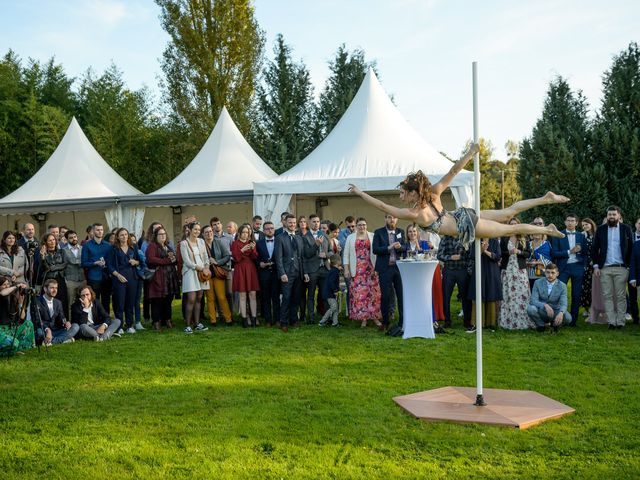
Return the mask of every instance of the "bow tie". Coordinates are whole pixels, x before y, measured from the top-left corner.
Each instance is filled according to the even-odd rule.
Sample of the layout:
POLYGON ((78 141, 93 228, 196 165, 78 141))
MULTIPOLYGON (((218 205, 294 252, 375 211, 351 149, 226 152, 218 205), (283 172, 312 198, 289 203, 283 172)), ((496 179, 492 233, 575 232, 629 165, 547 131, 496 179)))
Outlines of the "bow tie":
POLYGON ((271 243, 275 242, 274 241, 273 239, 266 239, 266 242, 271 243))

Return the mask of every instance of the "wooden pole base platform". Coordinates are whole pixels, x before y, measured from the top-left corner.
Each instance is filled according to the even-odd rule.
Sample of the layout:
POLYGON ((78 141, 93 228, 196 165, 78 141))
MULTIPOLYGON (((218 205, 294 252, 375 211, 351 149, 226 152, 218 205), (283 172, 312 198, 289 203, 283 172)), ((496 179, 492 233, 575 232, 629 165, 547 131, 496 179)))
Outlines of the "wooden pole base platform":
POLYGON ((476 398, 476 389, 469 387, 456 387, 449 386, 440 388, 392 398, 398 405, 417 418, 429 421, 447 421, 461 423, 477 423, 520 428, 524 429, 574 412, 574 409, 538 393, 531 391, 508 390, 498 389, 484 389, 482 393, 487 406, 478 406, 474 405, 476 398))

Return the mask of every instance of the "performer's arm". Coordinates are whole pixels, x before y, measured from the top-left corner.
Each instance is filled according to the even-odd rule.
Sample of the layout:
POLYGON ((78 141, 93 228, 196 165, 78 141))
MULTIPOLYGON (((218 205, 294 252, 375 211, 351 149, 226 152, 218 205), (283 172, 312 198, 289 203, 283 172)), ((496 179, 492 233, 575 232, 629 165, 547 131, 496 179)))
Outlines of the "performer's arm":
POLYGON ((468 152, 459 160, 453 165, 449 172, 440 179, 440 181, 433 185, 432 190, 434 194, 439 195, 446 189, 458 173, 463 170, 466 165, 471 161, 475 154, 480 150, 478 144, 472 143, 469 148, 468 152))
POLYGON ((414 221, 418 218, 418 213, 410 209, 404 208, 400 208, 389 205, 379 200, 360 190, 357 186, 350 184, 349 191, 362 198, 365 202, 378 209, 397 218, 414 221))

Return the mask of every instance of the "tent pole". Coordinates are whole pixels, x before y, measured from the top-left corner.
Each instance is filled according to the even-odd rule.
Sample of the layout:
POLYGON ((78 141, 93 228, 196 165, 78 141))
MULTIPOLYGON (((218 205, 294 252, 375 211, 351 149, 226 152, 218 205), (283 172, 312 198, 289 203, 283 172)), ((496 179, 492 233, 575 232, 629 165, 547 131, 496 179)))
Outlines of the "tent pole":
MULTIPOLYGON (((474 254, 475 256, 475 293, 476 355, 477 383, 477 392, 475 406, 485 406, 486 404, 483 395, 483 374, 482 351, 482 338, 483 324, 482 311, 481 258, 481 250, 480 239, 476 237, 474 254)), ((478 106, 477 83, 477 62, 473 61, 472 66, 473 104, 473 133, 474 143, 479 143, 478 124, 478 106)), ((480 215, 480 160, 478 151, 474 158, 474 207, 479 219, 480 215)))

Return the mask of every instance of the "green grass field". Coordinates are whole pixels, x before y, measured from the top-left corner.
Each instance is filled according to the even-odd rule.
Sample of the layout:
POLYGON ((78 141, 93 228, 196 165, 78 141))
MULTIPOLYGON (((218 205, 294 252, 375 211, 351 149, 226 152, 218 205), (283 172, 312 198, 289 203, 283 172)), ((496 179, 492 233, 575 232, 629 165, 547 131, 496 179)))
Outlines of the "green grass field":
POLYGON ((393 402, 391 397, 449 385, 475 386, 475 337, 457 328, 433 341, 387 338, 372 328, 365 330, 350 324, 340 329, 305 326, 285 334, 276 329, 217 328, 201 334, 184 335, 179 328, 159 334, 148 331, 103 343, 79 342, 0 361, 1 421, 0 479, 27 478, 93 479, 156 478, 344 479, 377 478, 583 478, 616 479, 640 477, 640 438, 637 431, 640 407, 640 330, 636 324, 614 332, 581 323, 577 329, 565 329, 558 334, 527 332, 487 332, 484 336, 485 388, 531 389, 574 407, 577 413, 523 431, 499 427, 423 422, 408 415, 393 402))

